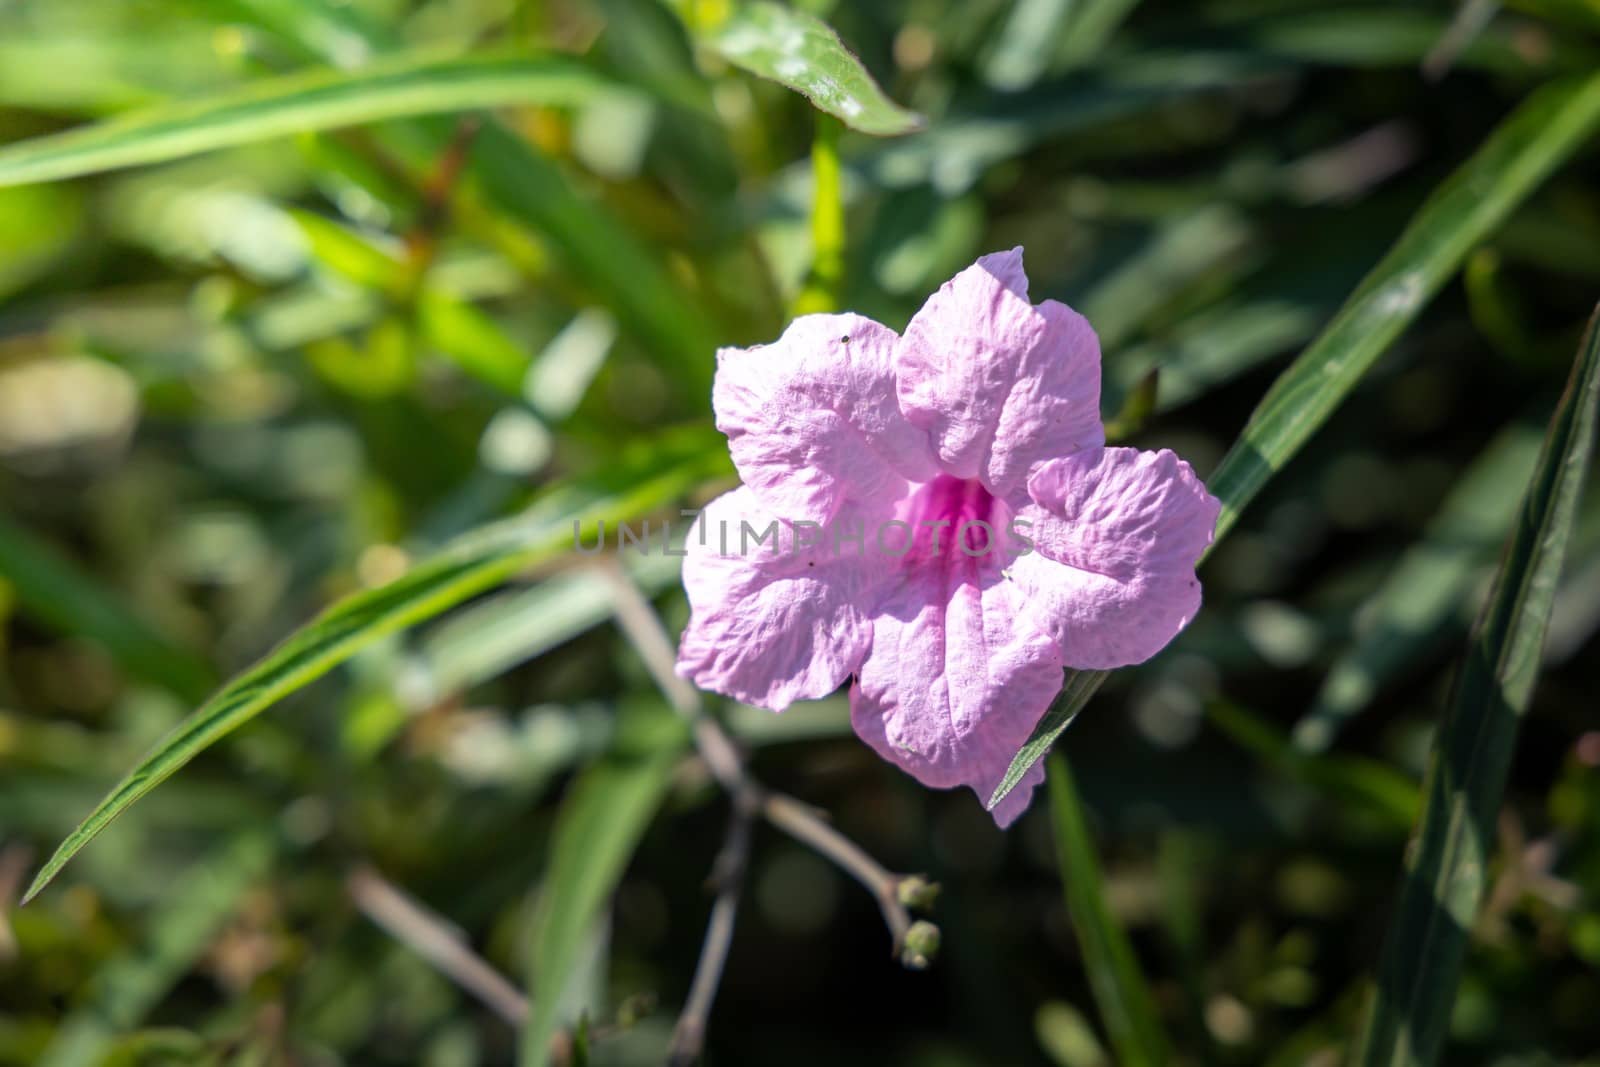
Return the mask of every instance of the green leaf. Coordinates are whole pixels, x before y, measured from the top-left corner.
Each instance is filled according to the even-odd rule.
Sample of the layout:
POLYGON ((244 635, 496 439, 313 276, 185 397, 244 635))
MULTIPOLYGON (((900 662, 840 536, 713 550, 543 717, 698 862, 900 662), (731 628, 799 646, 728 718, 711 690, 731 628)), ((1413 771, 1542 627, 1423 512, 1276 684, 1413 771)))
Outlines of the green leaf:
POLYGON ((1460 479, 1418 541, 1409 548, 1360 614, 1363 628, 1356 641, 1333 662, 1311 708, 1294 728, 1294 744, 1306 752, 1327 749, 1345 722, 1369 705, 1381 685, 1395 676, 1402 667, 1434 644, 1433 639, 1458 611, 1516 515, 1517 501, 1505 488, 1525 484, 1538 454, 1539 440, 1532 428, 1516 423, 1496 437, 1460 479))
POLYGON ((551 1042, 564 1018, 577 1016, 579 1005, 571 1005, 569 989, 601 910, 615 890, 625 868, 667 788, 673 766, 688 741, 681 722, 663 709, 641 753, 620 751, 601 760, 577 779, 563 803, 557 822, 545 884, 533 925, 531 958, 533 1001, 529 1019, 522 1033, 520 1062, 525 1067, 544 1067, 551 1062, 551 1042))
POLYGON ((1067 761, 1058 754, 1050 758, 1047 777, 1056 845, 1067 908, 1080 947, 1094 998, 1120 1064, 1138 1067, 1168 1063, 1172 1055, 1150 993, 1125 932, 1111 913, 1087 820, 1067 761))
POLYGON ((433 347, 456 363, 463 371, 508 396, 519 397, 531 357, 491 315, 474 305, 437 290, 427 289, 417 296, 416 311, 419 328, 433 347))
POLYGON ((757 76, 775 81, 806 96, 816 107, 861 132, 882 136, 902 135, 923 128, 923 117, 890 101, 857 58, 842 43, 835 32, 822 21, 802 11, 767 2, 741 3, 731 15, 712 27, 703 28, 697 38, 728 61, 757 76))
POLYGON ((1356 1063, 1368 1065, 1427 1065, 1436 1061, 1445 1040, 1469 935, 1484 893, 1498 815, 1520 723, 1533 691, 1567 545, 1573 529, 1600 419, 1600 309, 1596 309, 1565 392, 1553 418, 1488 601, 1480 615, 1431 755, 1423 811, 1407 849, 1403 883, 1379 968, 1376 993, 1369 1006, 1356 1063))
POLYGON ((1068 670, 1062 690, 1011 764, 1002 780, 993 793, 987 806, 992 810, 1022 779, 1031 768, 1048 754, 1055 742, 1109 675, 1109 671, 1082 671, 1068 670))
POLYGON ((169 641, 51 547, 0 514, 0 577, 12 584, 18 600, 30 614, 63 633, 86 638, 99 644, 129 674, 160 684, 189 699, 199 698, 214 680, 210 668, 200 657, 169 641))
POLYGON ((52 181, 134 166, 165 162, 219 149, 315 131, 402 117, 516 104, 573 105, 593 98, 598 91, 617 92, 617 85, 569 57, 552 54, 522 53, 446 58, 413 55, 393 58, 352 72, 311 72, 268 79, 206 99, 170 104, 58 134, 32 139, 0 149, 0 186, 52 181))
POLYGON ((1373 268, 1332 321, 1277 381, 1259 404, 1241 436, 1209 480, 1210 490, 1224 502, 1216 536, 1223 537, 1258 491, 1322 425, 1376 360, 1414 319, 1466 257, 1544 178, 1600 127, 1600 74, 1547 88, 1529 99, 1499 126, 1477 153, 1430 196, 1387 255, 1373 268))
POLYGON ((620 521, 654 510, 727 469, 720 438, 698 431, 648 443, 599 477, 550 491, 525 513, 470 533, 391 583, 342 599, 226 685, 168 734, 104 799, 56 850, 30 887, 25 899, 34 897, 68 861, 116 817, 215 742, 293 692, 299 690, 383 637, 435 616, 530 567, 559 557, 571 549, 576 524, 586 530, 584 544, 592 544, 594 523, 620 521))
MULTIPOLYGON (((1600 74, 1547 87, 1526 101, 1492 133, 1481 148, 1427 199, 1392 248, 1359 285, 1334 318, 1265 394, 1238 440, 1208 480, 1208 489, 1223 502, 1215 539, 1226 537, 1243 509, 1334 412, 1377 359, 1421 311, 1469 252, 1600 126, 1600 74)), ((989 800, 992 810, 1052 745, 1110 672, 1069 672, 1063 693, 1043 716, 989 800)))

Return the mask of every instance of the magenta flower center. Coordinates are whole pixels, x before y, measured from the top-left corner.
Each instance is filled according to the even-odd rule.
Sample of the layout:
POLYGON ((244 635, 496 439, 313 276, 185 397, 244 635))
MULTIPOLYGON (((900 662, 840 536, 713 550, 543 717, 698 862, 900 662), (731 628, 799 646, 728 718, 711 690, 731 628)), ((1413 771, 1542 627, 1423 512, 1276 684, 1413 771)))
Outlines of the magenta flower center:
MULTIPOLYGON (((1009 509, 976 479, 962 479, 946 474, 941 474, 917 488, 908 499, 902 512, 902 520, 911 526, 914 546, 904 557, 908 565, 924 565, 937 560, 977 558, 998 553, 1006 542, 1006 528, 1010 518, 1009 509)), ((904 531, 896 539, 896 547, 903 543, 904 531)))

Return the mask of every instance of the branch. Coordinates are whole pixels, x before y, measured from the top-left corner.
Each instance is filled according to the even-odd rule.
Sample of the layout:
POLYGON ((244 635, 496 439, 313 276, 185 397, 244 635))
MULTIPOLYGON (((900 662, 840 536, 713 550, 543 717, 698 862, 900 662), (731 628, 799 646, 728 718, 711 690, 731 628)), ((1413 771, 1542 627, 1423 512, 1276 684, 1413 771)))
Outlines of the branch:
POLYGON ((698 1059, 702 1050, 708 1020, 732 942, 740 893, 748 863, 753 813, 746 804, 736 801, 734 814, 725 844, 714 865, 712 882, 718 889, 689 996, 674 1031, 667 1062, 668 1067, 688 1067, 698 1059))
POLYGON ((827 858, 867 888, 877 900, 893 941, 894 953, 905 966, 915 969, 926 967, 938 949, 939 929, 927 921, 913 921, 907 908, 930 906, 938 888, 919 876, 900 876, 886 869, 815 810, 791 797, 769 791, 749 775, 736 746, 716 721, 704 714, 699 692, 676 674, 673 646, 651 605, 615 560, 608 557, 599 564, 600 573, 611 581, 617 623, 638 651, 646 667, 673 707, 692 725, 696 747, 716 779, 740 805, 759 813, 766 821, 827 858))
POLYGON ((420 955, 463 989, 478 999, 508 1023, 521 1028, 528 1018, 528 1003, 521 991, 467 946, 459 933, 442 918, 434 914, 368 867, 357 867, 348 874, 346 881, 347 891, 359 910, 375 924, 420 955))

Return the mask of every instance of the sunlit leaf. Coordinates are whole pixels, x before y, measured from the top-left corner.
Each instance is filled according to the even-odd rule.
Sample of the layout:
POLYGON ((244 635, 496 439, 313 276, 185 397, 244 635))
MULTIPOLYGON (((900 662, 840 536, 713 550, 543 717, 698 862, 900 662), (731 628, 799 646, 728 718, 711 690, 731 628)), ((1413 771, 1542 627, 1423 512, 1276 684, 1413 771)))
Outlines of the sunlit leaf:
POLYGON ((58 180, 128 167, 168 161, 231 146, 393 118, 516 104, 573 105, 591 98, 599 91, 617 92, 617 85, 572 58, 553 54, 490 54, 453 58, 405 56, 391 58, 356 71, 298 73, 265 80, 204 99, 168 104, 92 125, 0 148, 0 186, 58 180))
MULTIPOLYGON (((1392 344, 1478 243, 1551 172, 1579 148, 1600 125, 1600 74, 1542 89, 1502 122, 1481 148, 1424 203, 1387 255, 1373 268, 1333 319, 1264 396, 1235 444, 1206 482, 1222 503, 1216 538, 1225 537, 1249 502, 1329 418, 1382 353, 1392 344)), ((1007 795, 1051 746, 1108 675, 1108 671, 1069 672, 1065 688, 1016 757, 988 803, 991 808, 1007 795)))
POLYGON ((226 685, 169 734, 111 792, 56 850, 29 888, 28 899, 38 893, 68 861, 118 815, 222 737, 381 638, 439 614, 527 568, 570 551, 576 523, 593 535, 593 524, 600 519, 613 522, 657 509, 726 468, 719 440, 695 432, 663 440, 595 478, 550 491, 526 513, 469 534, 391 583, 342 599, 226 685))
POLYGON ((884 136, 907 134, 923 127, 922 117, 892 102, 858 60, 842 43, 832 29, 814 16, 796 9, 760 0, 738 4, 726 18, 700 31, 700 40, 730 62, 758 76, 778 82, 806 96, 817 107, 861 132, 884 136))

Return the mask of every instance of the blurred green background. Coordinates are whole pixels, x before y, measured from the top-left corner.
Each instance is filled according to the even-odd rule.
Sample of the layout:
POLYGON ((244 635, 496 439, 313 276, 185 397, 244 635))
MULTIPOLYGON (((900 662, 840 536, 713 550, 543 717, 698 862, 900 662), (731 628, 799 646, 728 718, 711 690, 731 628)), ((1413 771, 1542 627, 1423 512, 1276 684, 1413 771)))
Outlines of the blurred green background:
MULTIPOLYGON (((627 480, 682 453, 695 475, 634 508, 666 516, 731 484, 708 404, 714 347, 772 340, 813 281, 811 146, 822 119, 803 96, 732 66, 712 31, 731 5, 630 0, 0 0, 0 142, 22 142, 130 111, 195 106, 302 69, 359 73, 391 51, 448 60, 532 49, 570 54, 573 85, 543 99, 301 132, 89 175, 0 187, 0 1064, 471 1065, 515 1062, 517 1030, 371 919, 371 871, 433 911, 519 987, 533 970, 558 861, 620 835, 616 897, 575 932, 577 961, 531 989, 592 1020, 592 1063, 659 1063, 699 954, 728 805, 688 750, 634 645, 611 623, 608 586, 559 555, 423 625, 386 637, 216 747, 132 809, 24 910, 14 905, 40 863, 138 757, 208 693, 343 594, 382 586, 430 551, 575 479, 627 480), (629 773, 621 815, 568 786, 629 773)), ((1593 140, 1580 137, 1448 283, 1205 564, 1206 610, 1166 653, 1114 677, 1063 738, 1099 851, 1109 909, 1130 935, 1177 1064, 1340 1064, 1386 931, 1433 729, 1600 284, 1600 193, 1593 140)), ((1095 323, 1105 351, 1105 412, 1136 445, 1173 447, 1208 474, 1283 366, 1324 326, 1433 190, 1538 86, 1595 69, 1600 7, 1590 1, 1329 3, 1322 0, 885 0, 798 5, 828 20, 892 99, 928 117, 921 133, 840 136, 845 239, 837 302, 900 328, 929 292, 981 253, 1024 244, 1034 299, 1066 299, 1095 323)), ((718 706, 761 780, 815 805, 888 867, 937 879, 943 949, 925 973, 899 967, 871 896, 794 840, 760 826, 706 1055, 711 1064, 1115 1064, 1064 899, 1046 797, 1004 834, 969 793, 927 792, 854 740, 840 697, 775 716, 718 706)), ((1600 645, 1600 495, 1588 494, 1556 597, 1540 686, 1523 726, 1443 1063, 1513 1065, 1600 1063, 1600 645)), ((674 634, 687 614, 673 558, 627 562, 674 634)))

